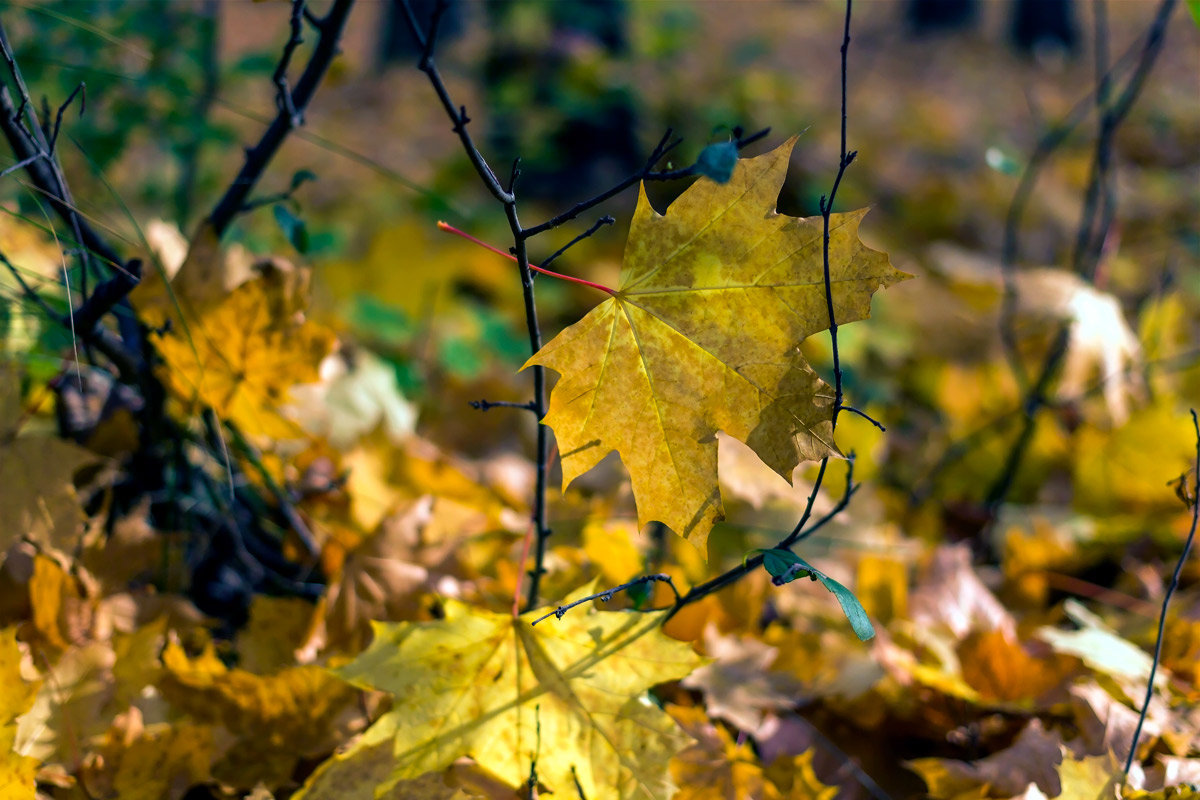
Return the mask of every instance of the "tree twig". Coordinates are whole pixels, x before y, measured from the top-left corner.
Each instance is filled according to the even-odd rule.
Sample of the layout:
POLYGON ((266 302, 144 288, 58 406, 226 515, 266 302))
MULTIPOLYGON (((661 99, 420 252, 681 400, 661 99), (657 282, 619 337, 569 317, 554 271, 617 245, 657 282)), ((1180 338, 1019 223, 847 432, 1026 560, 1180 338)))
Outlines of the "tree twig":
MULTIPOLYGON (((242 210, 249 195, 290 131, 300 122, 320 83, 338 52, 338 45, 355 0, 335 0, 325 17, 309 19, 318 32, 318 38, 308 62, 295 86, 289 92, 285 81, 281 92, 290 100, 281 104, 275 117, 256 145, 247 150, 243 165, 235 179, 209 215, 208 220, 218 237, 224 234, 230 224, 242 210)), ((293 36, 288 41, 281 62, 285 68, 295 48, 295 9, 298 3, 303 11, 303 0, 293 0, 293 36)))
POLYGON ((1194 464, 1195 475, 1198 482, 1196 495, 1192 497, 1192 520, 1187 538, 1165 593, 1159 616, 1154 653, 1148 678, 1146 691, 1124 768, 1124 772, 1127 776, 1134 760, 1141 731, 1148 713, 1148 709, 1152 698, 1155 674, 1160 660, 1168 607, 1174 593, 1178 586, 1181 573, 1194 541, 1200 519, 1200 420, 1194 407, 1191 412, 1196 441, 1196 454, 1194 464))
POLYGON ((679 593, 669 575, 659 573, 642 576, 621 585, 584 597, 565 605, 561 605, 537 619, 532 621, 530 625, 535 625, 553 616, 560 620, 567 611, 586 602, 596 600, 607 602, 617 593, 643 584, 655 582, 663 582, 670 586, 675 594, 677 602, 680 598, 679 593))

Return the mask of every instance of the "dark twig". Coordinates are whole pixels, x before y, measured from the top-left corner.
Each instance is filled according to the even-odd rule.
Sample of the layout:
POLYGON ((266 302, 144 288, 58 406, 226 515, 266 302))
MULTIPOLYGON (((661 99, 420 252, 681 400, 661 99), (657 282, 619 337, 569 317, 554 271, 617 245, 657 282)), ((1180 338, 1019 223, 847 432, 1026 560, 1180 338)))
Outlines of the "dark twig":
POLYGON ((600 218, 590 227, 584 232, 575 237, 569 242, 541 262, 540 266, 544 268, 563 254, 572 247, 581 241, 594 235, 601 228, 607 225, 611 225, 615 223, 615 218, 609 215, 600 218))
POLYGON ((264 464, 258 452, 245 437, 233 422, 225 421, 224 426, 231 435, 234 445, 254 468, 268 490, 275 499, 280 512, 309 555, 314 557, 320 554, 320 548, 308 525, 296 509, 287 493, 280 487, 264 464))
POLYGON ((886 432, 886 427, 881 423, 863 411, 855 407, 844 404, 841 405, 841 410, 850 412, 866 420, 881 431, 886 432))
POLYGON ((1178 586, 1182 570, 1194 541, 1200 519, 1200 420, 1194 407, 1191 412, 1196 440, 1196 454, 1194 464, 1195 475, 1198 482, 1196 492, 1191 498, 1192 518, 1190 529, 1183 548, 1165 593, 1159 617, 1154 654, 1145 695, 1124 768, 1124 772, 1127 776, 1134 760, 1140 735, 1152 697, 1155 675, 1160 659, 1168 607, 1174 593, 1178 586))
MULTIPOLYGON (((277 88, 277 106, 280 111, 286 113, 292 127, 301 127, 304 123, 302 109, 297 108, 288 84, 287 71, 295 51, 303 42, 303 16, 307 5, 306 0, 291 0, 290 35, 272 77, 272 81, 277 88)), ((315 25, 320 31, 320 24, 315 25)))
MULTIPOLYGON (((833 508, 810 526, 806 527, 820 484, 815 482, 801 520, 789 535, 776 544, 772 549, 779 550, 789 550, 797 543, 807 538, 830 522, 847 507, 858 486, 853 483, 852 463, 851 459, 847 473, 846 485, 841 499, 833 508)), ((762 565, 765 556, 760 552, 715 578, 691 588, 686 595, 679 599, 670 611, 668 616, 674 615, 678 610, 711 594, 740 579, 762 565)), ((827 460, 823 460, 818 478, 824 475, 827 460)))
POLYGON ((81 97, 79 116, 82 117, 86 110, 86 84, 81 81, 57 110, 55 121, 48 140, 48 150, 50 154, 54 154, 57 140, 60 132, 64 114, 77 96, 81 97))
POLYGON ((475 401, 469 401, 469 405, 473 408, 485 412, 492 408, 512 408, 534 412, 536 411, 534 404, 530 402, 520 403, 508 401, 489 401, 485 399, 475 401))
MULTIPOLYGON (((79 336, 112 362, 123 382, 134 385, 138 378, 138 368, 124 345, 113 331, 101 326, 79 329, 79 336)), ((50 319, 61 326, 69 329, 72 324, 72 316, 57 313, 25 280, 21 273, 1 251, 0 260, 13 276, 25 297, 34 304, 50 319)))
MULTIPOLYGON (((235 179, 210 214, 208 220, 218 237, 224 234, 230 224, 242 210, 249 195, 290 131, 303 119, 303 115, 334 58, 339 52, 338 44, 355 0, 335 0, 326 17, 309 19, 318 32, 318 38, 308 62, 293 89, 283 92, 291 101, 281 105, 274 119, 255 146, 247 149, 243 165, 235 179)), ((295 47, 289 39, 290 50, 285 46, 284 61, 289 60, 295 47)), ((293 34, 295 31, 295 9, 300 0, 293 0, 293 34)))
POLYGON ((552 616, 561 619, 567 611, 588 601, 599 600, 607 603, 616 593, 630 589, 636 586, 654 582, 665 582, 675 594, 677 602, 681 599, 670 575, 660 573, 642 576, 626 583, 579 599, 566 605, 561 605, 548 613, 531 622, 532 626, 552 616))
POLYGON ((0 171, 0 179, 12 173, 20 170, 37 160, 42 158, 42 154, 38 153, 22 160, 0 171))
POLYGON ((828 197, 822 196, 819 204, 823 222, 822 252, 824 285, 829 325, 835 393, 831 425, 835 429, 843 398, 843 377, 841 372, 838 339, 838 326, 835 318, 829 249, 831 239, 830 222, 832 210, 837 192, 846 170, 856 156, 858 151, 847 151, 847 89, 848 77, 847 60, 850 36, 852 0, 846 1, 843 41, 840 49, 841 57, 841 115, 839 167, 832 187, 828 197))
MULTIPOLYGON (((673 131, 668 129, 653 150, 641 169, 607 190, 578 203, 568 210, 540 224, 524 229, 523 234, 528 238, 560 226, 574 219, 583 213, 615 196, 642 181, 669 181, 697 174, 695 165, 674 170, 657 171, 653 168, 672 150, 684 140, 671 138, 673 131)), ((766 128, 749 135, 737 138, 734 143, 739 150, 769 135, 770 128, 766 128)))

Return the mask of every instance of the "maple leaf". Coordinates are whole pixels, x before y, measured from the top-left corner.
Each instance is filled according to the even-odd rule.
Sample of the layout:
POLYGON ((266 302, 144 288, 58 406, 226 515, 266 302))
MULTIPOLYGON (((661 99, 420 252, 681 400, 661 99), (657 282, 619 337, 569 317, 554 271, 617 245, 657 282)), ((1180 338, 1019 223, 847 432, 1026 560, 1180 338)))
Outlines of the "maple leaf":
MULTIPOLYGON (((687 742, 669 716, 644 696, 647 688, 683 677, 703 662, 687 644, 667 638, 659 631, 663 615, 614 612, 572 613, 554 624, 532 627, 529 614, 520 618, 488 612, 451 600, 445 604, 445 619, 426 623, 376 624, 374 642, 353 662, 335 671, 355 685, 387 691, 394 696, 393 707, 370 728, 349 751, 325 763, 329 771, 388 740, 393 742, 394 759, 391 773, 377 791, 383 793, 397 782, 444 769, 460 756, 470 756, 482 768, 514 788, 526 780, 535 759, 538 781, 552 791, 570 794, 577 780, 585 797, 668 797, 667 762, 687 742)), ((591 593, 586 587, 576 597, 591 593)))
POLYGON ((191 410, 205 405, 249 434, 278 438, 303 438, 301 427, 280 413, 292 385, 317 382, 320 362, 333 349, 333 333, 303 317, 308 301, 308 273, 281 259, 264 259, 250 265, 222 257, 217 236, 207 222, 196 233, 183 263, 165 263, 167 273, 175 272, 168 287, 159 273, 152 270, 130 296, 142 320, 158 333, 152 338, 164 362, 159 374, 165 386, 191 410))
MULTIPOLYGON (((661 216, 651 206, 642 187, 631 227, 618 291, 528 360, 560 372, 544 422, 555 431, 561 454, 564 487, 616 449, 630 473, 640 524, 661 521, 704 551, 711 526, 723 516, 717 477, 717 430, 747 443, 766 464, 788 480, 800 461, 840 455, 832 434, 833 395, 797 349, 803 339, 829 326, 822 266, 822 220, 782 216, 774 210, 794 140, 765 155, 739 161, 728 184, 702 178, 690 187, 661 216)), ((863 245, 856 232, 865 210, 831 216, 830 260, 835 319, 841 324, 868 317, 872 292, 909 276, 892 268, 886 255, 863 245)))

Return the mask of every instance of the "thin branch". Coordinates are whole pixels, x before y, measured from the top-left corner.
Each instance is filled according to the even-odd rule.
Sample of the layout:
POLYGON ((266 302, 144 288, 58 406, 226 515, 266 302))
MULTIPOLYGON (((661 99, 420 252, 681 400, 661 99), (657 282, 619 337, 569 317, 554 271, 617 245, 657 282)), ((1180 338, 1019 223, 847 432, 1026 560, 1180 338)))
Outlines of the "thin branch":
POLYGON ((547 258, 542 260, 541 266, 543 270, 548 265, 562 255, 576 244, 592 236, 605 226, 615 224, 615 218, 609 215, 605 215, 597 220, 594 224, 585 231, 575 237, 569 242, 560 248, 547 258))
MULTIPOLYGON (((116 252, 98 232, 79 214, 56 161, 45 147, 31 135, 21 123, 15 106, 7 87, 0 87, 0 126, 16 158, 24 167, 34 187, 47 197, 56 214, 73 229, 76 241, 82 244, 86 252, 97 256, 111 268, 120 266, 123 262, 116 252)), ((0 42, 7 51, 7 43, 0 23, 0 42)), ((37 129, 39 138, 42 132, 37 129)))
POLYGON ((470 121, 464 106, 456 106, 452 100, 433 58, 437 40, 437 29, 448 6, 445 0, 441 0, 435 5, 427 32, 423 30, 408 0, 403 0, 401 6, 411 34, 423 51, 417 68, 427 76, 452 124, 452 130, 457 136, 473 166, 486 187, 497 200, 506 205, 514 202, 514 194, 503 187, 477 147, 467 127, 470 121))
POLYGON ((1140 734, 1148 712, 1148 708, 1152 698, 1155 674, 1160 660, 1168 607, 1174 593, 1178 586, 1181 573, 1194 541, 1200 519, 1200 420, 1194 407, 1191 412, 1196 440, 1196 453, 1194 467, 1197 482, 1197 489, 1191 500, 1193 514, 1189 532, 1164 597, 1159 617, 1154 654, 1145 695, 1124 768, 1124 772, 1127 776, 1134 760, 1140 734))
POLYGON ((835 317, 829 248, 831 240, 830 222, 832 209, 838 189, 847 168, 857 155, 857 151, 847 151, 847 93, 848 73, 847 62, 850 34, 852 0, 846 0, 843 41, 840 49, 841 59, 841 118, 839 167, 831 190, 827 199, 823 196, 820 202, 823 225, 822 247, 824 288, 828 316, 835 390, 831 427, 835 429, 843 398, 843 378, 841 370, 838 337, 838 327, 835 317))
MULTIPOLYGON (((290 35, 272 77, 272 81, 278 90, 276 100, 279 111, 287 114, 288 121, 292 127, 301 127, 304 123, 302 109, 297 108, 288 84, 287 71, 295 51, 303 42, 303 16, 307 6, 306 0, 291 0, 290 35)), ((319 31, 321 26, 317 25, 319 31)))
POLYGON ((880 422, 858 408, 844 404, 841 405, 841 410, 850 412, 864 419, 883 432, 886 432, 886 427, 880 422))
POLYGON ((225 421, 224 426, 231 434, 234 444, 255 469, 263 483, 274 498, 282 515, 309 555, 314 557, 320 554, 320 549, 310 529, 293 504, 287 493, 276 482, 263 462, 259 453, 250 443, 233 422, 225 421))
MULTIPOLYGON (((244 206, 249 195, 290 131, 303 119, 303 115, 333 60, 339 52, 339 42, 355 0, 335 0, 326 17, 311 20, 318 33, 318 38, 308 62, 294 88, 285 93, 291 102, 281 104, 276 116, 255 146, 247 150, 243 166, 226 192, 211 212, 208 219, 218 237, 222 235, 244 206)), ((290 51, 286 46, 283 60, 289 60, 294 46, 289 38, 290 51)), ((293 33, 295 30, 295 9, 300 0, 293 0, 293 33)))
POLYGON ((469 401, 469 405, 474 409, 485 412, 492 408, 512 408, 529 411, 537 411, 531 402, 520 403, 508 401, 489 401, 485 399, 476 401, 469 401))
MULTIPOLYGON (((819 482, 814 482, 814 491, 810 494, 807 505, 801 520, 790 534, 770 549, 788 550, 798 542, 804 540, 830 522, 847 507, 853 494, 857 491, 858 485, 853 484, 852 469, 848 469, 845 489, 839 502, 828 512, 806 529, 805 525, 810 517, 817 490, 821 487, 819 482)), ((710 580, 691 588, 686 595, 679 599, 669 612, 668 617, 672 616, 685 606, 693 603, 737 581, 762 565, 764 558, 763 553, 759 553, 710 580)), ((823 477, 827 460, 822 461, 821 470, 818 477, 823 477)))
POLYGON ((608 602, 616 593, 630 589, 636 586, 654 582, 665 582, 675 594, 677 603, 680 599, 680 595, 669 575, 660 573, 642 576, 626 583, 579 599, 566 605, 561 605, 548 613, 531 622, 532 626, 553 616, 560 620, 567 611, 577 606, 590 601, 597 600, 608 602))
POLYGON ((82 117, 86 110, 86 83, 81 81, 57 110, 55 121, 48 140, 48 152, 53 156, 60 131, 64 114, 77 96, 81 97, 79 116, 82 117))
MULTIPOLYGON (((123 382, 135 386, 139 373, 137 366, 121 341, 113 331, 101 326, 80 329, 79 336, 112 362, 123 382)), ((57 312, 27 283, 21 273, 1 251, 0 260, 12 274, 23 294, 29 301, 34 303, 47 317, 64 328, 70 328, 72 323, 71 317, 57 312)))

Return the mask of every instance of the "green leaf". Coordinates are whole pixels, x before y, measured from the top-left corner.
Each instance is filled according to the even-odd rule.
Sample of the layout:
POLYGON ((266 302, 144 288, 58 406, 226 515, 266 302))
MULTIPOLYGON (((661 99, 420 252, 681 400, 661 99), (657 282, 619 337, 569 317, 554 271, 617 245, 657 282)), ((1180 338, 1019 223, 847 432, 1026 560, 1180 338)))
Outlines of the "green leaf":
POLYGON ((813 571, 817 578, 828 590, 834 594, 853 630, 860 640, 866 641, 874 637, 875 632, 867 614, 861 603, 849 589, 835 580, 820 573, 813 571))
POLYGON ((698 173, 707 177, 720 184, 726 183, 731 179, 734 168, 738 161, 738 150, 734 142, 725 142, 707 146, 700 154, 696 161, 695 168, 698 173))
POLYGON ((303 220, 282 204, 276 204, 273 208, 275 220, 289 241, 299 253, 304 254, 308 252, 310 243, 306 225, 303 220))
POLYGON ((1200 0, 1186 0, 1186 4, 1194 22, 1200 29, 1200 0))
POLYGON ((756 553, 763 554, 763 566, 771 576, 775 585, 783 585, 801 577, 808 577, 821 582, 826 589, 835 595, 847 619, 858 638, 863 641, 870 639, 876 634, 863 606, 854 594, 846 587, 839 582, 827 576, 790 551, 781 549, 753 550, 747 557, 756 553))

